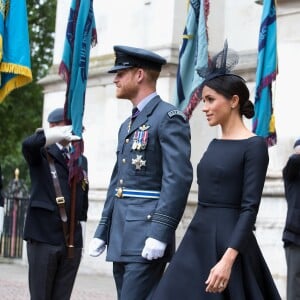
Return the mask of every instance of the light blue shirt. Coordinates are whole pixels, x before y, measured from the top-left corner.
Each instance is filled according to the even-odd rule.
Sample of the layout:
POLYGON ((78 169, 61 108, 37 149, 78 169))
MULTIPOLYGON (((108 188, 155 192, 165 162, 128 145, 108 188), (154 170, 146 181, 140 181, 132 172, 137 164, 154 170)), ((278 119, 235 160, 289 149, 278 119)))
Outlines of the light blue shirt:
POLYGON ((138 110, 141 112, 148 103, 156 96, 157 96, 157 92, 154 92, 150 94, 141 101, 137 106, 138 110))

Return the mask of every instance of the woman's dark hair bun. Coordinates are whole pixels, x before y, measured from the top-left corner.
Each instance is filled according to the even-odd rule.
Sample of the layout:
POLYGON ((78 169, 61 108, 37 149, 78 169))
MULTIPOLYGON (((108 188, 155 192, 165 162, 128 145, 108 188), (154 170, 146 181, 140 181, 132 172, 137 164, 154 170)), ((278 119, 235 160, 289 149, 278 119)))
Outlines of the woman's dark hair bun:
POLYGON ((253 103, 249 100, 247 100, 240 109, 241 114, 245 116, 245 117, 249 119, 253 117, 255 113, 254 107, 253 103))

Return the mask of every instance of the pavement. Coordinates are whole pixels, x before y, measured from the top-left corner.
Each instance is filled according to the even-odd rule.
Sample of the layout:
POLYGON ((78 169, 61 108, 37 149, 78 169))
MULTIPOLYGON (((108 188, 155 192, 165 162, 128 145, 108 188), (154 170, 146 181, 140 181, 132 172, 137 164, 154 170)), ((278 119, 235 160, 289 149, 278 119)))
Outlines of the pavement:
MULTIPOLYGON (((23 263, 10 259, 0 258, 0 290, 1 300, 29 300, 30 298, 28 288, 28 267, 23 263)), ((117 299, 113 277, 106 275, 85 273, 79 269, 75 282, 72 295, 70 300, 84 300, 88 299, 99 300, 113 300, 117 299)))

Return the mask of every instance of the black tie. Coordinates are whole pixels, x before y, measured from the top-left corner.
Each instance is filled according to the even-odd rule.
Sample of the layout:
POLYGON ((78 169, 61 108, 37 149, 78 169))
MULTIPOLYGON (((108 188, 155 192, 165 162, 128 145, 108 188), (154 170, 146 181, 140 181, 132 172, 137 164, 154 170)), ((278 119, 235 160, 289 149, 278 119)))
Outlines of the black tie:
POLYGON ((134 107, 132 110, 132 115, 131 120, 134 120, 136 118, 140 111, 139 110, 137 107, 134 107))
POLYGON ((62 154, 68 164, 69 159, 69 155, 68 157, 69 152, 68 148, 64 147, 61 149, 62 153, 62 154))
POLYGON ((132 115, 130 121, 128 125, 128 131, 129 133, 132 123, 139 113, 140 112, 138 108, 136 107, 135 106, 132 110, 132 115))

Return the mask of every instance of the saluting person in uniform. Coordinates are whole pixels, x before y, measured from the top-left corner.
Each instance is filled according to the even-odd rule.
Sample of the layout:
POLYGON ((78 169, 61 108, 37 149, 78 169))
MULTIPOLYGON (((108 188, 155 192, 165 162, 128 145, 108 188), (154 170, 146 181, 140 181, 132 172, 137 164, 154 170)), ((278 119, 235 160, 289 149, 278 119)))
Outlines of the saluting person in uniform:
POLYGON ((29 167, 31 182, 31 190, 24 230, 24 238, 27 242, 27 251, 29 267, 29 287, 31 300, 69 300, 71 295, 76 275, 80 264, 88 206, 87 160, 83 155, 81 161, 82 177, 76 186, 75 207, 74 256, 70 258, 67 250, 70 231, 71 189, 69 182, 69 173, 68 162, 69 154, 65 151, 72 148, 71 141, 80 138, 72 134, 72 126, 65 125, 63 108, 57 108, 48 115, 49 129, 38 129, 35 133, 24 140, 22 146, 22 150, 29 167), (57 195, 55 184, 60 187, 61 195, 57 195), (55 166, 55 170, 51 169, 49 161, 55 166))
POLYGON ((118 143, 116 151, 117 159, 112 175, 100 221, 90 245, 89 252, 91 256, 98 256, 104 251, 107 244, 107 260, 113 262, 113 272, 119 300, 138 300, 149 299, 164 271, 166 264, 170 259, 174 251, 175 245, 175 231, 184 211, 193 176, 192 167, 190 161, 190 129, 188 121, 184 114, 171 104, 164 102, 156 92, 156 85, 162 66, 166 63, 165 59, 155 53, 143 49, 126 46, 114 46, 116 58, 114 67, 108 73, 115 73, 114 82, 116 86, 116 94, 117 98, 130 100, 133 106, 133 114, 120 127, 118 137, 118 143))

